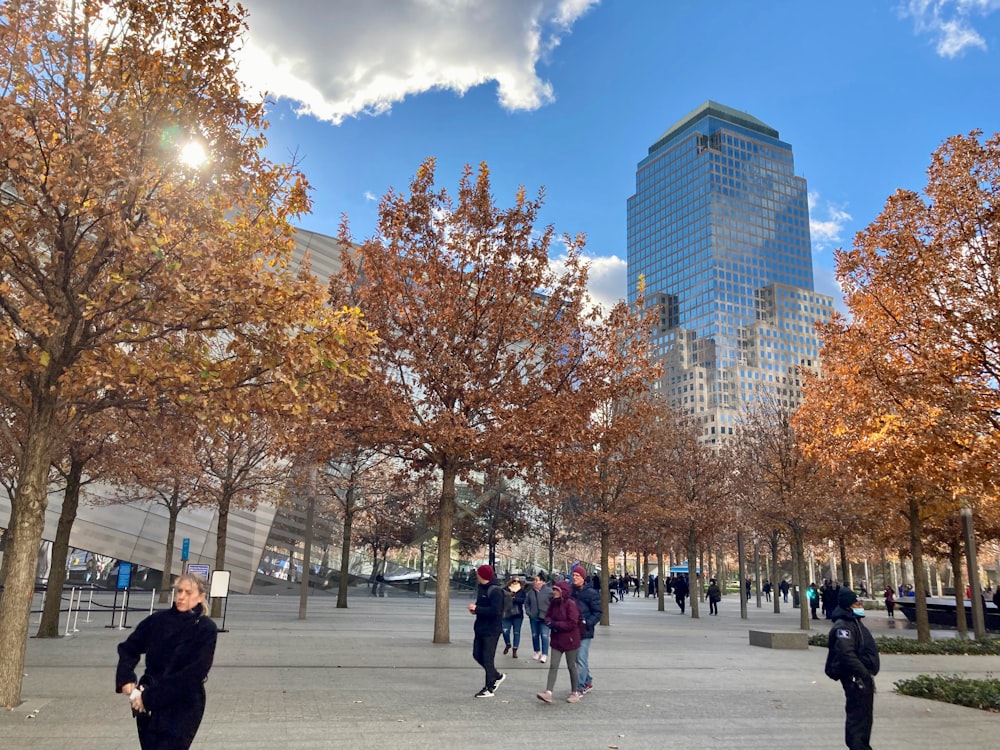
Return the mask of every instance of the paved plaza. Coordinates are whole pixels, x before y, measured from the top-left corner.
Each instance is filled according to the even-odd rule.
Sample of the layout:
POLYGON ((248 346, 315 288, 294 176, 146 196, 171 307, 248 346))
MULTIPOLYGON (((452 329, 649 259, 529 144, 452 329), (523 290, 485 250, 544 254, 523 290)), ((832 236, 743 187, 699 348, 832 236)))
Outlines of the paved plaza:
MULTIPOLYGON (((740 619, 738 595, 724 597, 719 616, 682 617, 671 600, 660 613, 654 599, 628 597, 611 607, 611 626, 599 628, 590 656, 596 688, 573 706, 562 701, 570 686, 564 666, 550 706, 534 698, 544 686, 546 668, 531 659, 530 629, 524 624, 519 660, 497 654, 498 667, 509 676, 492 699, 473 699, 484 677, 471 657, 472 617, 467 613, 468 593, 452 596, 450 645, 431 644, 435 601, 403 593, 376 599, 361 588, 352 591, 348 609, 336 609, 333 596, 322 594, 310 598, 307 618, 299 621, 297 596, 233 596, 229 601, 208 686, 208 709, 194 746, 219 750, 267 748, 430 748, 583 750, 665 748, 781 748, 822 750, 843 748, 843 691, 823 675, 824 649, 772 650, 748 645, 748 629, 797 631, 798 611, 790 607, 779 615, 750 603, 749 620, 740 619)), ((112 750, 139 747, 127 701, 113 692, 116 646, 128 633, 111 626, 110 611, 96 608, 82 612, 71 637, 28 642, 21 705, 0 716, 0 747, 45 750, 112 750)), ((996 714, 897 695, 892 682, 924 673, 1000 675, 1000 657, 883 655, 876 699, 873 745, 877 750, 937 750, 943 747, 997 747, 1000 723, 996 714)), ((876 634, 893 630, 913 636, 902 618, 894 623, 875 611, 867 619, 876 634)), ((133 597, 132 607, 149 605, 147 594, 133 597)), ((132 611, 126 623, 137 623, 144 614, 132 611)), ((820 621, 816 632, 826 632, 829 623, 820 621)))

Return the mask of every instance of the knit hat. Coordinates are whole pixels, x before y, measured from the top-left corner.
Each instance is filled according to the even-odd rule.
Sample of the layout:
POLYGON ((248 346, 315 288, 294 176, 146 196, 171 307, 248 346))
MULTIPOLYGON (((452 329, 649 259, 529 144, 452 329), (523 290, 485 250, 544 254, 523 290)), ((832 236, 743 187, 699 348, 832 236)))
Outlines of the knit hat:
POLYGON ((858 601, 859 597, 854 591, 846 587, 842 587, 839 592, 838 597, 838 606, 843 609, 849 609, 854 602, 858 601))
POLYGON ((495 573, 492 567, 488 564, 484 564, 477 568, 477 575, 488 582, 492 581, 495 577, 495 573))
POLYGON ((582 565, 577 564, 577 565, 573 567, 571 573, 580 575, 586 582, 588 575, 585 569, 582 565))

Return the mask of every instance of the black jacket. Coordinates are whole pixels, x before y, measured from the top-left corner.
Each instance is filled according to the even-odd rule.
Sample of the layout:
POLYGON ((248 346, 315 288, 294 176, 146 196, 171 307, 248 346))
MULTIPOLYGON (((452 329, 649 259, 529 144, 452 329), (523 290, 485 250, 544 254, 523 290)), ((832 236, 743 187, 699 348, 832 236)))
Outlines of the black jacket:
POLYGON ((588 581, 580 588, 572 587, 572 598, 577 604, 581 618, 586 622, 586 632, 582 634, 582 638, 593 638, 596 626, 599 622, 603 611, 600 594, 597 590, 592 587, 588 581))
POLYGON ((878 674, 880 667, 879 653, 872 634, 852 612, 837 607, 834 612, 834 624, 829 633, 828 654, 828 664, 832 672, 842 681, 849 681, 855 677, 866 683, 873 683, 873 677, 878 674))
POLYGON ((480 635, 499 635, 502 631, 502 616, 504 608, 504 599, 503 588, 491 582, 485 585, 480 584, 477 588, 477 594, 474 629, 474 633, 480 635))
POLYGON ((200 723, 205 707, 204 684, 213 661, 217 637, 217 626, 205 613, 203 606, 199 604, 194 609, 183 613, 174 608, 158 611, 141 621, 131 635, 118 646, 119 659, 115 679, 116 693, 127 683, 137 683, 143 686, 142 700, 147 713, 137 716, 141 745, 145 747, 185 748, 190 746, 200 723), (141 679, 137 678, 135 668, 145 653, 145 670, 141 679))

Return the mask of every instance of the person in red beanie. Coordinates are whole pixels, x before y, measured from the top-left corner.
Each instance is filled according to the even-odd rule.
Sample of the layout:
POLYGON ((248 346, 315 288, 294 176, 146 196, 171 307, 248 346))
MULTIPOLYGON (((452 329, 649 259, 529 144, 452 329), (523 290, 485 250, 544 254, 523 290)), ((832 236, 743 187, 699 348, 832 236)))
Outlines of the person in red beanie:
POLYGON ((577 652, 577 667, 579 683, 577 692, 581 695, 585 694, 593 689, 593 682, 589 667, 589 653, 591 642, 595 633, 595 628, 602 616, 602 606, 600 594, 590 583, 588 574, 582 565, 577 564, 572 570, 572 598, 576 602, 584 628, 581 634, 581 642, 577 652))
POLYGON ((474 631, 473 658, 485 669, 485 683, 483 688, 474 695, 478 698, 493 697, 496 690, 507 676, 495 669, 495 654, 499 638, 502 632, 503 592, 501 587, 495 583, 495 574, 492 566, 483 564, 477 570, 478 585, 476 602, 468 604, 469 612, 475 616, 474 631))

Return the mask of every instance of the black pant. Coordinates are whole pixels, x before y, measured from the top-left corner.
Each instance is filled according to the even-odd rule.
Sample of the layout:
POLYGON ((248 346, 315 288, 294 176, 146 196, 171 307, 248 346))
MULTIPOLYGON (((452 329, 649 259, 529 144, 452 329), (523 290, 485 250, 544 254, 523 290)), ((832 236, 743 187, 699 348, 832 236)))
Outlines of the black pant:
POLYGON ((492 690, 500 675, 495 666, 495 653, 500 636, 500 632, 493 634, 475 634, 473 646, 473 656, 476 662, 485 669, 485 681, 484 686, 492 690))
POLYGON ((185 705, 151 713, 144 713, 136 716, 136 721, 141 750, 185 750, 191 746, 201 722, 206 704, 205 690, 202 685, 187 697, 185 705))
POLYGON ((845 742, 848 750, 872 750, 870 740, 873 722, 874 685, 848 679, 843 679, 842 683, 846 700, 845 742))
POLYGON ((710 615, 718 615, 718 602, 714 599, 709 598, 710 611, 710 615))

